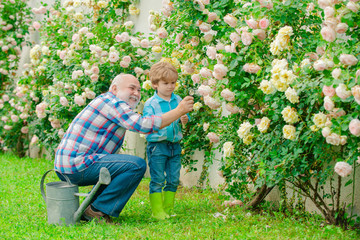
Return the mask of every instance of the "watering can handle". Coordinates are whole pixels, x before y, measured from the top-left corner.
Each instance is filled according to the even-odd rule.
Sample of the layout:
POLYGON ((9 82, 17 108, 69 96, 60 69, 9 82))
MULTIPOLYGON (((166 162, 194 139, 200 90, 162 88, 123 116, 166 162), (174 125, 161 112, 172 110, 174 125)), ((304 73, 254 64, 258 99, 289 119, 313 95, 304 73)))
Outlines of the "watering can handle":
POLYGON ((57 170, 56 169, 52 169, 45 172, 45 173, 42 177, 40 185, 41 193, 45 202, 46 202, 46 197, 44 189, 44 184, 45 178, 48 173, 52 171, 54 171, 62 175, 66 180, 68 184, 73 185, 70 181, 68 177, 57 170))

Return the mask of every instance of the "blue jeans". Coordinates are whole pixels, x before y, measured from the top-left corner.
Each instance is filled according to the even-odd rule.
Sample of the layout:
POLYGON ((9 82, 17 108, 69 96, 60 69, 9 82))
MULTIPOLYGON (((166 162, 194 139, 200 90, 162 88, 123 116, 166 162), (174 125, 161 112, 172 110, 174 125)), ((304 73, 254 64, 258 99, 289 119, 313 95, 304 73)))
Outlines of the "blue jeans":
MULTIPOLYGON (((92 201, 92 206, 106 214, 114 217, 118 217, 120 213, 142 179, 146 169, 146 161, 140 157, 122 154, 111 154, 98 160, 83 171, 72 174, 66 174, 72 183, 81 186, 95 185, 99 178, 100 168, 105 167, 109 170, 111 177, 111 181, 109 185, 101 185, 92 201)), ((61 180, 65 179, 59 174, 58 174, 61 180)))
POLYGON ((176 192, 179 183, 181 164, 181 147, 179 143, 173 143, 165 141, 160 142, 149 142, 147 146, 147 152, 148 162, 150 170, 151 181, 150 182, 150 194, 157 192, 168 191, 176 192))

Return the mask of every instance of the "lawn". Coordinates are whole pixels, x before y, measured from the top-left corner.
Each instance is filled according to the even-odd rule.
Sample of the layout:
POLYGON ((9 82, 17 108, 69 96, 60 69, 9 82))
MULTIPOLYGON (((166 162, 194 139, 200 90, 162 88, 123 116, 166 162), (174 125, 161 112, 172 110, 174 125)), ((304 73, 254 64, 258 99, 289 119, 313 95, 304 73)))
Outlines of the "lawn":
MULTIPOLYGON (((344 231, 340 228, 333 226, 325 225, 323 220, 319 216, 297 217, 285 217, 282 213, 272 212, 264 212, 260 214, 251 213, 239 207, 227 208, 221 205, 226 197, 214 191, 183 188, 179 189, 175 208, 176 216, 164 221, 152 221, 148 197, 148 187, 149 179, 144 179, 126 206, 119 218, 113 220, 119 225, 109 225, 94 222, 84 223, 74 226, 57 226, 47 224, 45 203, 41 196, 39 186, 42 175, 53 166, 51 161, 41 159, 19 158, 7 154, 0 156, 1 163, 0 168, 0 239, 134 239, 360 239, 360 235, 355 231, 344 231)), ((46 182, 59 181, 52 172, 47 178, 46 182)), ((81 192, 86 192, 90 188, 81 188, 81 192)))

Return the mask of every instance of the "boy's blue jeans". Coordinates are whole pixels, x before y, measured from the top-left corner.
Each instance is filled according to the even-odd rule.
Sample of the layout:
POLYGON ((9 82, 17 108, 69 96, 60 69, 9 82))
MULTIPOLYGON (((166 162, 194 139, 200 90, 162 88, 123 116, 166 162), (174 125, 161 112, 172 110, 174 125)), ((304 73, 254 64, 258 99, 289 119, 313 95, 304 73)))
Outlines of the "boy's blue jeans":
POLYGON ((179 183, 181 164, 181 147, 179 143, 173 143, 166 141, 159 142, 149 142, 147 146, 147 152, 148 162, 150 170, 151 179, 150 184, 150 194, 157 192, 168 191, 176 192, 179 183))
MULTIPOLYGON (((92 206, 106 214, 114 217, 118 217, 120 213, 142 179, 146 169, 146 164, 145 160, 139 157, 123 154, 109 154, 109 155, 98 160, 83 171, 72 174, 66 174, 72 183, 80 186, 95 185, 99 178, 100 168, 105 167, 109 170, 111 177, 111 181, 109 185, 101 185, 93 199, 92 206)), ((61 180, 65 180, 59 173, 58 175, 61 180)))

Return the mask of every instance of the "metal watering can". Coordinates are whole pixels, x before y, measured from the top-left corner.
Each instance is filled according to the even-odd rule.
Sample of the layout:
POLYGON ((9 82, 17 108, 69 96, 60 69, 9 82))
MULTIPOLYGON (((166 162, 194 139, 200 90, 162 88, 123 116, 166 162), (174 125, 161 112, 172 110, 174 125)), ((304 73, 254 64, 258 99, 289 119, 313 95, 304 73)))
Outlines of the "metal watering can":
POLYGON ((47 171, 42 177, 40 185, 41 193, 45 201, 47 206, 48 224, 67 225, 73 225, 77 223, 80 219, 86 208, 90 203, 95 194, 99 188, 101 184, 108 185, 111 181, 111 177, 109 172, 107 168, 104 167, 100 169, 99 180, 93 188, 89 194, 79 193, 78 190, 78 185, 72 184, 67 176, 62 174, 58 171, 54 169, 47 171), (51 182, 46 184, 46 196, 44 189, 44 181, 47 174, 52 171, 60 173, 66 180, 66 182, 62 181, 55 182, 51 182), (79 208, 79 196, 84 196, 86 197, 79 208))

